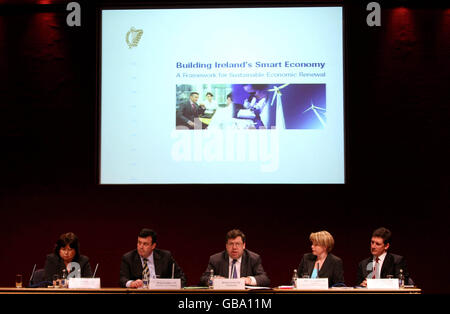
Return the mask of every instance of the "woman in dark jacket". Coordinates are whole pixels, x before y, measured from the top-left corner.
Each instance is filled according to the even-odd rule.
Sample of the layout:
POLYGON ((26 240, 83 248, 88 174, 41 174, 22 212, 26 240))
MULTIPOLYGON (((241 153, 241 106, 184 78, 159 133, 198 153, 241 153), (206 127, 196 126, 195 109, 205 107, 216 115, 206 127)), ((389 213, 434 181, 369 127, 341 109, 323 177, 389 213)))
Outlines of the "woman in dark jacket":
POLYGON ((312 253, 305 254, 302 259, 298 268, 298 273, 299 277, 322 278, 328 278, 329 287, 337 285, 344 285, 344 278, 343 263, 340 258, 330 253, 334 245, 334 240, 331 234, 326 231, 319 231, 310 235, 312 253))
POLYGON ((60 279, 65 269, 68 274, 75 271, 75 277, 92 277, 92 271, 90 266, 88 257, 80 254, 78 237, 73 232, 69 232, 61 235, 56 242, 56 245, 53 253, 47 255, 44 270, 44 280, 51 282, 53 281, 53 276, 58 275, 60 279), (78 268, 76 264, 77 262, 80 267, 78 268))

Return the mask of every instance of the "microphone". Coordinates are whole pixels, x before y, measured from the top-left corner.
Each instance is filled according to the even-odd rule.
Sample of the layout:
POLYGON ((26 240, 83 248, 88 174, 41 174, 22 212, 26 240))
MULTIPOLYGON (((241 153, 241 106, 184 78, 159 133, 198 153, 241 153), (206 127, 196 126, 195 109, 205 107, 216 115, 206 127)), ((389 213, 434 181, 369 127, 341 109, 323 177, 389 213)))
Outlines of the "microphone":
POLYGON ((172 277, 171 277, 173 280, 174 276, 174 263, 172 263, 172 277))
POLYGON ((100 263, 97 263, 93 274, 92 278, 95 278, 95 275, 97 271, 99 264, 100 263))
POLYGON ((368 264, 366 266, 367 276, 365 277, 371 279, 376 277, 373 276, 376 276, 376 272, 375 257, 371 260, 369 260, 368 264))
POLYGON ((30 285, 34 276, 36 267, 36 265, 35 263, 29 280, 29 285, 30 285))
POLYGON ((373 271, 373 261, 370 261, 366 266, 366 271, 371 272, 373 271))

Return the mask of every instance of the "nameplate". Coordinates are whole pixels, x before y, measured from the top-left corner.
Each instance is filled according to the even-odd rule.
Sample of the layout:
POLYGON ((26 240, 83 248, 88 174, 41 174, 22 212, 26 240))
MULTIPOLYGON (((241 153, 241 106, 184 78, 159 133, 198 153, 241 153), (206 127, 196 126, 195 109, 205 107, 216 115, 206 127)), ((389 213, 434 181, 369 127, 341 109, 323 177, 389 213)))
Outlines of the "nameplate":
POLYGON ((232 279, 220 278, 215 278, 213 282, 213 289, 224 290, 245 290, 245 278, 232 279))
POLYGON ((149 285, 149 289, 164 290, 177 290, 181 289, 181 279, 167 279, 159 278, 157 279, 151 279, 149 285))
POLYGON ((399 283, 398 278, 388 279, 383 278, 381 279, 367 279, 367 288, 370 289, 399 289, 399 283))
POLYGON ((298 278, 297 281, 297 288, 295 289, 306 290, 326 290, 329 288, 328 285, 328 278, 314 278, 316 279, 308 278, 298 278))
POLYGON ((101 287, 100 282, 100 278, 69 278, 68 283, 68 288, 71 289, 100 289, 101 287))

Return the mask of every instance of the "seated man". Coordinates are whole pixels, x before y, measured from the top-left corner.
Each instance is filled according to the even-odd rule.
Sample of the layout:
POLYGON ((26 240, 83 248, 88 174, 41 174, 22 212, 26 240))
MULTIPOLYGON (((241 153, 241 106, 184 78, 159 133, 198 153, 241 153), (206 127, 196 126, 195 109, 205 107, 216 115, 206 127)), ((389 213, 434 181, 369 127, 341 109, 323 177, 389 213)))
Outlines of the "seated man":
POLYGON ((196 92, 191 92, 190 94, 189 101, 180 104, 176 111, 176 126, 184 126, 190 129, 199 128, 206 128, 206 125, 202 123, 198 118, 204 113, 206 109, 204 105, 198 104, 199 94, 196 92))
POLYGON ((143 287, 142 275, 144 271, 149 273, 150 278, 172 278, 172 270, 173 272, 173 278, 180 278, 182 287, 186 286, 186 279, 182 270, 178 265, 169 251, 156 249, 157 235, 153 230, 144 228, 138 235, 137 248, 123 255, 120 268, 120 286, 124 288, 139 288, 143 287))
POLYGON ((263 268, 260 256, 253 252, 246 249, 246 236, 239 230, 235 229, 228 232, 226 236, 226 250, 211 256, 207 268, 201 277, 200 281, 202 285, 208 285, 210 270, 212 269, 216 278, 245 278, 245 285, 262 286, 270 287, 270 281, 263 268))
POLYGON ((401 269, 405 277, 405 283, 408 283, 409 274, 408 273, 406 261, 403 256, 398 255, 387 252, 390 246, 391 238, 391 231, 382 227, 375 230, 372 235, 371 242, 371 250, 372 256, 360 262, 358 266, 357 277, 357 285, 365 287, 367 286, 367 278, 373 279, 384 278, 391 276, 398 279, 401 269))

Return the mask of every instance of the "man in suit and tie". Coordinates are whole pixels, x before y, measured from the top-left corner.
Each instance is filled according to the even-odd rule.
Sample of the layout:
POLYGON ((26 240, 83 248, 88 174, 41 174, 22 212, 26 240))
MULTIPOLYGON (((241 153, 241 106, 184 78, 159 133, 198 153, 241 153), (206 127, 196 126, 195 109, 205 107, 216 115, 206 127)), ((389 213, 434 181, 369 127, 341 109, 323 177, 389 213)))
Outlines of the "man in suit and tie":
POLYGON ((383 278, 387 278, 391 276, 398 279, 401 269, 405 277, 405 282, 408 282, 409 275, 408 273, 406 261, 404 257, 396 254, 388 253, 391 241, 391 230, 382 227, 375 230, 372 235, 371 242, 371 250, 372 256, 360 262, 358 266, 357 277, 357 285, 365 287, 367 286, 367 278, 374 279, 383 278))
POLYGON ((270 280, 264 270, 262 264, 260 256, 253 252, 246 249, 246 237, 240 230, 235 229, 228 232, 226 236, 226 250, 211 256, 206 270, 201 277, 200 281, 202 285, 208 285, 210 270, 212 269, 216 278, 245 278, 245 285, 261 286, 270 287, 270 280))
POLYGON ((188 129, 200 128, 200 126, 205 129, 206 125, 200 122, 198 118, 203 114, 206 108, 203 104, 198 105, 199 93, 195 92, 190 92, 189 102, 181 103, 177 109, 176 114, 177 126, 181 125, 190 128, 188 129))
POLYGON ((182 270, 176 262, 170 252, 165 250, 156 249, 157 240, 157 236, 156 232, 150 229, 145 228, 140 231, 138 236, 137 249, 131 251, 123 255, 122 257, 120 269, 120 286, 124 288, 139 288, 143 287, 143 273, 148 273, 150 278, 180 278, 182 287, 186 285, 186 278, 182 270))

